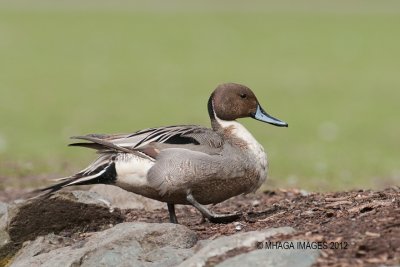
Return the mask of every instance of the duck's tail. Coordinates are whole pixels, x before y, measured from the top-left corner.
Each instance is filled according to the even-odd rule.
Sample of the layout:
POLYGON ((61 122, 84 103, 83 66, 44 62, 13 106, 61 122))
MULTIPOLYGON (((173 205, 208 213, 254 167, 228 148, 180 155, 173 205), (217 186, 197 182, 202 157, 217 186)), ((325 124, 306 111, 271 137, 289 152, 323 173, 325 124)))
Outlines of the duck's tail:
POLYGON ((65 187, 76 185, 101 184, 111 184, 116 180, 117 176, 115 165, 115 155, 111 154, 102 154, 100 157, 85 169, 72 176, 54 179, 52 180, 57 183, 50 186, 36 190, 35 189, 34 193, 42 195, 50 195, 55 192, 65 187))

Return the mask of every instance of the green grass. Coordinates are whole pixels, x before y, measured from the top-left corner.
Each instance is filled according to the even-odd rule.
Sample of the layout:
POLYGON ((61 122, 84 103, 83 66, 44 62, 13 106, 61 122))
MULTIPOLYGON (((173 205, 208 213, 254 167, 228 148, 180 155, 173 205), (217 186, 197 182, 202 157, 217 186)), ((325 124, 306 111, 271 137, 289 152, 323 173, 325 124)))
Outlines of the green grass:
POLYGON ((169 6, 158 7, 156 0, 147 5, 121 1, 109 8, 110 2, 56 3, 42 1, 37 5, 30 1, 21 2, 5 1, 0 6, 0 177, 34 176, 47 173, 56 176, 68 174, 72 169, 84 167, 94 156, 90 151, 66 147, 69 136, 90 133, 106 133, 129 132, 147 127, 184 123, 209 125, 206 103, 210 93, 219 83, 230 81, 246 84, 255 91, 261 103, 269 113, 289 123, 289 129, 276 128, 259 122, 247 120, 241 120, 265 147, 270 159, 270 182, 279 186, 298 186, 311 189, 336 189, 377 187, 400 182, 400 169, 398 109, 400 96, 400 5, 395 1, 366 1, 360 6, 354 1, 340 5, 322 1, 317 5, 304 1, 292 6, 288 3, 254 1, 254 6, 245 5, 238 1, 231 5, 191 4, 175 1, 169 6))

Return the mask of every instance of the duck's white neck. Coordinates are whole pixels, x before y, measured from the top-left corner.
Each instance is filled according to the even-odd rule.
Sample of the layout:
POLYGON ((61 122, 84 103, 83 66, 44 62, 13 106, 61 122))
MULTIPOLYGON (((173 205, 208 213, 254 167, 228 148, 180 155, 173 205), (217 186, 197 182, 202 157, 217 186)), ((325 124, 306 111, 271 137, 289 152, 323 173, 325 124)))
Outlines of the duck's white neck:
POLYGON ((215 118, 217 122, 223 130, 228 130, 229 128, 229 133, 233 135, 233 136, 242 140, 246 145, 249 149, 257 153, 262 151, 263 153, 263 149, 262 147, 253 136, 243 125, 238 122, 234 120, 232 121, 228 121, 220 119, 216 116, 215 118))

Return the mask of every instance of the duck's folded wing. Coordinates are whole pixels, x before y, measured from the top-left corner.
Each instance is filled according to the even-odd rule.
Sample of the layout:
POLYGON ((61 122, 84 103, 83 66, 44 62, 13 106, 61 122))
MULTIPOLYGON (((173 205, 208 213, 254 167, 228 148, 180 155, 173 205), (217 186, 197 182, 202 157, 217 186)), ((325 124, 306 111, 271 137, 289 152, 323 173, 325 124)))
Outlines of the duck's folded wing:
POLYGON ((83 136, 77 136, 71 138, 89 141, 89 142, 74 143, 69 146, 79 146, 91 148, 98 150, 100 153, 113 152, 118 152, 131 153, 134 151, 141 151, 145 150, 149 147, 160 149, 173 147, 176 146, 190 146, 192 149, 201 151, 209 149, 217 149, 221 147, 223 143, 222 137, 211 129, 196 125, 180 125, 176 126, 172 126, 146 129, 130 134, 105 135, 99 134, 91 134, 83 136))

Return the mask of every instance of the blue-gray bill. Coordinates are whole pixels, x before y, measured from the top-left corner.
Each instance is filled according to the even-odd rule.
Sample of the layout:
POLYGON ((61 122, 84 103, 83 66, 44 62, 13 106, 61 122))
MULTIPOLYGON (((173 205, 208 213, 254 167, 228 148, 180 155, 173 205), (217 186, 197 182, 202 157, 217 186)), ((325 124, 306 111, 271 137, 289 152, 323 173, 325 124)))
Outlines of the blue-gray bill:
POLYGON ((258 104, 255 114, 252 115, 253 118, 276 126, 283 127, 288 127, 288 124, 285 122, 271 116, 263 110, 261 106, 259 105, 258 104))

